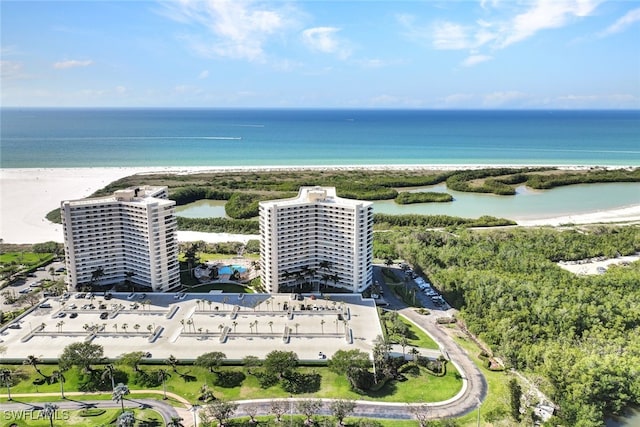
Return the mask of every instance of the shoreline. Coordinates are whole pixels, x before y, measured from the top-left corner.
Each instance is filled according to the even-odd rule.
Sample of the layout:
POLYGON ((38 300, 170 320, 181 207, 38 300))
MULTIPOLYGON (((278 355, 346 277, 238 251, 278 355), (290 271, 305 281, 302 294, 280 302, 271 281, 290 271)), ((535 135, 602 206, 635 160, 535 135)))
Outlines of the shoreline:
MULTIPOLYGON (((62 225, 50 223, 44 216, 63 200, 73 200, 87 197, 96 191, 117 180, 132 175, 162 174, 170 173, 175 174, 249 172, 295 171, 302 170, 375 170, 385 171, 402 170, 431 170, 436 171, 469 170, 492 167, 496 168, 539 167, 544 166, 518 165, 456 165, 424 164, 426 165, 362 165, 290 166, 234 166, 154 167, 98 167, 76 168, 0 168, 0 237, 4 243, 24 244, 50 241, 63 242, 62 225)), ((581 224, 604 222, 623 222, 640 221, 640 204, 617 209, 595 212, 578 213, 561 217, 517 220, 518 225, 527 226, 555 226, 568 223, 581 224)), ((203 240, 209 242, 244 241, 257 236, 220 233, 203 233, 183 231, 178 233, 178 240, 183 241, 203 240)), ((564 170, 617 169, 632 167, 590 166, 556 166, 548 166, 564 170)))

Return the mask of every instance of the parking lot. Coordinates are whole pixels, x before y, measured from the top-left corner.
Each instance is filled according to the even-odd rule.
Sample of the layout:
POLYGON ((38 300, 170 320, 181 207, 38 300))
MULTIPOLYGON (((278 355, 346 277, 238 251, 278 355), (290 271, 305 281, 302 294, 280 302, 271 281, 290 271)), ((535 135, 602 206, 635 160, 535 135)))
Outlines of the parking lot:
POLYGON ((105 295, 72 293, 63 297, 46 299, 25 315, 0 330, 0 339, 7 348, 4 358, 23 359, 32 354, 42 359, 55 359, 61 354, 65 346, 74 342, 87 341, 103 345, 106 357, 115 358, 124 353, 135 351, 148 352, 150 358, 163 360, 172 355, 181 360, 192 360, 204 352, 221 351, 230 359, 240 360, 248 355, 262 357, 276 349, 296 352, 300 360, 313 360, 329 358, 339 349, 359 349, 366 352, 371 352, 375 338, 382 333, 374 301, 357 295, 344 294, 306 295, 299 299, 292 299, 292 294, 229 294, 217 293, 203 294, 113 293, 105 295))
MULTIPOLYGON (((13 294, 17 297, 23 295, 32 294, 41 297, 46 297, 46 292, 39 286, 46 280, 62 278, 65 273, 64 262, 57 261, 50 264, 45 269, 45 266, 27 275, 24 280, 16 280, 12 285, 5 287, 2 291, 3 293, 8 292, 13 294)), ((3 309, 7 310, 6 306, 10 305, 6 298, 2 297, 3 309)), ((27 304, 10 304, 16 307, 27 304)))

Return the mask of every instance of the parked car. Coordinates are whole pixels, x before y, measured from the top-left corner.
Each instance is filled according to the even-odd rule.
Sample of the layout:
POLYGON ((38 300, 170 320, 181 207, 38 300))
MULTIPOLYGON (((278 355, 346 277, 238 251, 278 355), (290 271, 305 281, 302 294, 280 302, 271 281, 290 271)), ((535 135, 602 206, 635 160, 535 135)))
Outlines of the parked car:
POLYGON ((39 308, 52 308, 51 304, 47 303, 43 303, 39 305, 39 308))
POLYGON ((19 293, 24 294, 30 293, 31 291, 31 289, 29 288, 25 288, 21 290, 20 289, 19 293))
POLYGON ((20 324, 16 323, 13 323, 9 325, 8 328, 13 329, 19 329, 21 328, 20 324))
POLYGON ((102 312, 100 315, 100 319, 104 320, 107 319, 108 315, 108 312, 102 312))
POLYGON ((58 318, 62 318, 66 316, 66 313, 62 311, 59 312, 53 317, 58 318))
POLYGON ((69 315, 70 319, 71 317, 72 319, 77 317, 78 315, 78 313, 77 312, 73 312, 69 315))

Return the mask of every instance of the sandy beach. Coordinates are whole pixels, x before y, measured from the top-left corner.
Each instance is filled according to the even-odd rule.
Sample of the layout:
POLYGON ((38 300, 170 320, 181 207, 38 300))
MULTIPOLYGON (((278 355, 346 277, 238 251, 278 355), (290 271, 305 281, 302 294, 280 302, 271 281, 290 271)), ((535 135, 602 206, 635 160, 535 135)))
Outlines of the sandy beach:
MULTIPOLYGON (((145 174, 157 172, 183 174, 206 171, 263 171, 308 169, 327 170, 373 169, 380 170, 409 169, 446 170, 461 169, 461 165, 389 166, 372 165, 368 166, 260 167, 153 167, 127 168, 61 168, 35 169, 0 169, 0 237, 4 243, 35 243, 47 241, 63 242, 62 227, 46 220, 45 215, 63 201, 84 198, 117 179, 136 174, 145 174)), ((595 223, 600 222, 617 222, 640 221, 640 205, 621 209, 553 218, 530 219, 519 221, 519 225, 528 226, 595 223)), ((177 234, 180 241, 192 241, 201 240, 209 242, 232 241, 246 241, 256 236, 181 231, 177 234)), ((486 167, 476 165, 472 168, 486 167)))

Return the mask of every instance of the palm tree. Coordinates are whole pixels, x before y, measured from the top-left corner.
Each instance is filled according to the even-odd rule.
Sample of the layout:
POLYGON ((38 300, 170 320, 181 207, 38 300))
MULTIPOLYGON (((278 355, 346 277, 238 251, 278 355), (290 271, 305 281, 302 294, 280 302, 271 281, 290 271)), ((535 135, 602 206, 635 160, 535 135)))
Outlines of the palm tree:
POLYGON ((23 364, 33 366, 36 372, 42 376, 43 378, 47 378, 46 377, 39 369, 37 365, 41 362, 40 361, 37 357, 33 355, 29 355, 23 362, 23 364))
POLYGON ((184 427, 184 426, 183 422, 182 424, 183 418, 173 416, 175 417, 171 417, 171 420, 167 423, 166 427, 184 427))
POLYGON ((163 386, 163 400, 167 400, 166 383, 166 379, 171 376, 165 369, 160 369, 158 372, 158 377, 161 381, 163 386))
POLYGON ((102 374, 102 379, 109 377, 111 381, 112 387, 112 391, 115 390, 114 373, 115 370, 113 365, 111 364, 107 364, 102 374))
POLYGON ((103 276, 105 275, 104 270, 102 267, 98 267, 92 272, 91 283, 92 284, 98 280, 103 276))
POLYGON ((171 367, 174 372, 177 372, 176 367, 176 366, 178 363, 178 359, 174 356, 171 354, 168 359, 165 360, 165 364, 166 364, 171 367))
POLYGON ((273 321, 269 321, 268 324, 270 328, 272 334, 273 332, 273 321))
POLYGON ((323 318, 320 322, 322 334, 324 334, 324 327, 325 321, 323 318))
POLYGON ((134 288, 131 282, 131 278, 136 274, 132 271, 127 271, 125 274, 125 285, 129 290, 133 291, 134 288))
POLYGON ((129 411, 125 412, 123 411, 119 416, 117 420, 117 427, 133 427, 135 423, 135 417, 133 413, 129 411))
POLYGON ((2 382, 7 388, 8 401, 12 400, 11 394, 11 390, 10 390, 12 383, 12 374, 10 370, 6 369, 2 369, 0 372, 0 382, 2 382))
POLYGON ((124 413, 124 396, 130 393, 128 386, 122 383, 119 383, 114 389, 112 395, 112 400, 116 401, 121 403, 122 413, 124 413))
POLYGON ((234 334, 236 332, 236 328, 238 324, 235 320, 234 322, 232 322, 234 334))
POLYGON ((138 330, 139 330, 141 326, 139 324, 135 324, 133 327, 136 332, 138 332, 138 330))
POLYGON ((191 330, 191 329, 194 325, 194 323, 192 319, 188 319, 187 322, 186 322, 189 327, 189 330, 191 330))
POLYGON ((207 303, 209 307, 209 311, 211 311, 212 302, 211 300, 207 300, 207 303))
POLYGON ((51 378, 54 380, 59 382, 60 384, 61 398, 65 400, 64 389, 64 383, 66 379, 60 370, 53 370, 51 378))
POLYGON ((125 332, 125 334, 128 328, 128 324, 127 323, 123 323, 121 326, 121 327, 125 332))
POLYGON ((119 325, 115 324, 113 326, 116 331, 117 334, 118 332, 118 326, 119 325))
POLYGON ((147 325, 147 328, 146 328, 151 335, 152 329, 153 331, 153 326, 151 324, 147 325))
POLYGON ((50 426, 53 427, 53 418, 58 407, 57 405, 50 403, 45 403, 42 410, 41 411, 42 416, 49 419, 50 423, 50 426))

